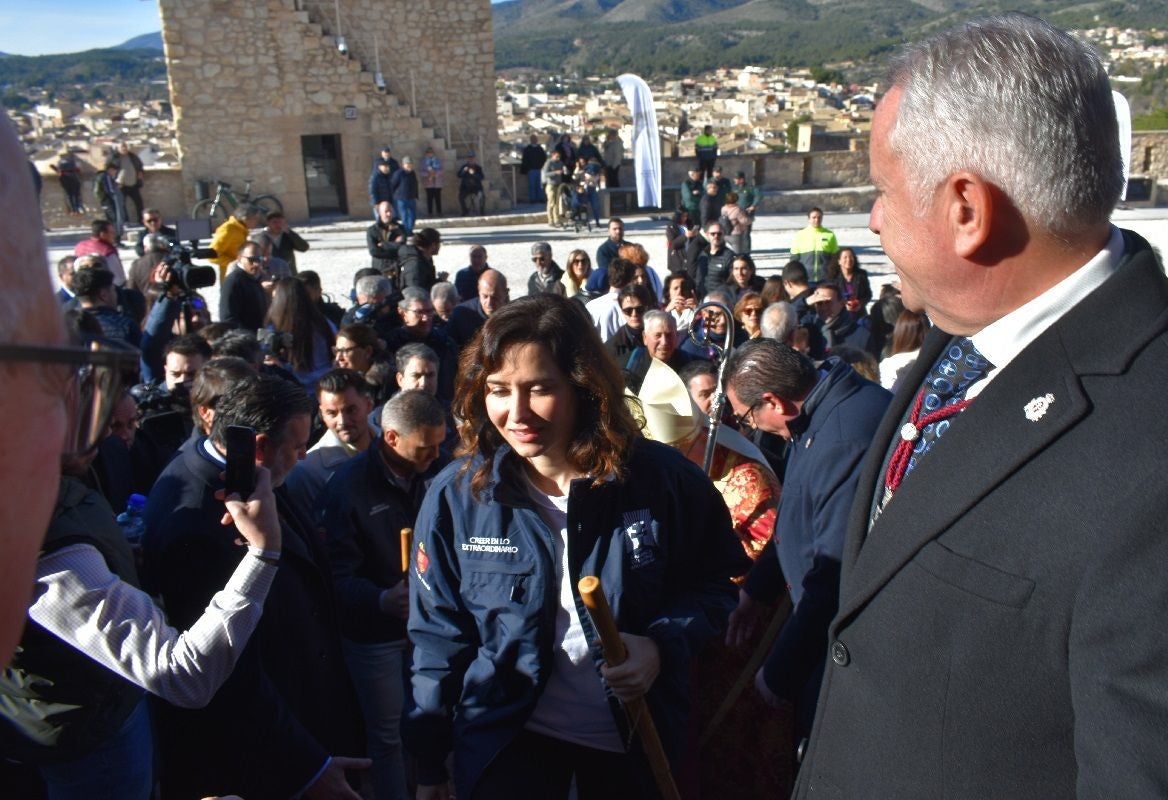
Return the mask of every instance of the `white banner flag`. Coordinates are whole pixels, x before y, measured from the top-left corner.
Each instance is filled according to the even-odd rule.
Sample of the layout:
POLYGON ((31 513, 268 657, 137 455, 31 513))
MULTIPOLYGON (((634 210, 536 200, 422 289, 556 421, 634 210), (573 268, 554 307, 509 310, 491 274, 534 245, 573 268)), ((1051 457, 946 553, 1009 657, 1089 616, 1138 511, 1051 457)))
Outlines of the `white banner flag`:
POLYGON ((623 74, 616 79, 632 112, 634 130, 633 139, 634 167, 636 178, 638 206, 645 208, 659 208, 661 204, 661 166, 660 141, 651 91, 642 78, 632 74, 623 74))

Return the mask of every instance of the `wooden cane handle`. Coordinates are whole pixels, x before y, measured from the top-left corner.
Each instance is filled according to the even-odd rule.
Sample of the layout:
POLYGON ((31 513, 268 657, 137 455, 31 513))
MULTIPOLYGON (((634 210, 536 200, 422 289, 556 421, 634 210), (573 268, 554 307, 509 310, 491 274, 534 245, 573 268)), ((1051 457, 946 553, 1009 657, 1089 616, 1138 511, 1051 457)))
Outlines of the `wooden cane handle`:
MULTIPOLYGON (((670 770, 669 764, 645 698, 641 697, 624 704, 629 718, 641 739, 641 744, 663 800, 679 800, 680 796, 670 770)), ((594 576, 585 576, 578 583, 578 590, 600 637, 605 660, 614 667, 627 659, 627 650, 617 628, 610 608, 598 578, 594 576)))
POLYGON ((627 657, 627 652, 616 625, 610 608, 597 576, 585 576, 579 580, 578 587, 582 600, 589 611, 594 625, 600 638, 605 660, 611 665, 615 666, 624 662, 627 657))
POLYGON ((400 532, 400 553, 402 572, 408 573, 410 564, 410 560, 412 545, 413 529, 409 527, 403 527, 400 532))

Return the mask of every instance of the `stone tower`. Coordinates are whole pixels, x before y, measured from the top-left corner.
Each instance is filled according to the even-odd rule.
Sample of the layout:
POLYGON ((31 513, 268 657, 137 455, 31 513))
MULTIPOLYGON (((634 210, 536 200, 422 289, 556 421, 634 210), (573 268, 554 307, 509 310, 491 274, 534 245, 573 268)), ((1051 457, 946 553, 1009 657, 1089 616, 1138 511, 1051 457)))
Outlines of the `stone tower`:
MULTIPOLYGON (((469 152, 478 151, 490 184, 500 187, 492 26, 489 0, 168 0, 159 1, 187 204, 194 205, 196 181, 222 179, 242 191, 244 180, 254 180, 253 194, 277 194, 291 220, 341 213, 370 218, 367 184, 374 157, 382 146, 389 143, 397 160, 409 154, 417 166, 426 147, 433 147, 445 167, 443 209, 447 215, 458 214, 456 170, 469 152)), ((488 207, 505 202, 494 192, 488 192, 488 207)), ((419 214, 425 210, 425 192, 420 190, 419 214)))

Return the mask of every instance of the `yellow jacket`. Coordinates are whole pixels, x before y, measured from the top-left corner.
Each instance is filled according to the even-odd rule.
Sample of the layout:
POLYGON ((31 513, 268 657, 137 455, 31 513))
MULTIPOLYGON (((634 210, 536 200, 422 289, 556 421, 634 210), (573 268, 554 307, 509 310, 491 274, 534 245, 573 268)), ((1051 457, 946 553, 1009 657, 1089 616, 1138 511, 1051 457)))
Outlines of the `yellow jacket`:
POLYGON ((217 254, 213 261, 219 265, 220 283, 224 280, 227 269, 235 260, 240 247, 247 241, 249 230, 245 223, 232 216, 216 229, 211 239, 210 246, 217 254))

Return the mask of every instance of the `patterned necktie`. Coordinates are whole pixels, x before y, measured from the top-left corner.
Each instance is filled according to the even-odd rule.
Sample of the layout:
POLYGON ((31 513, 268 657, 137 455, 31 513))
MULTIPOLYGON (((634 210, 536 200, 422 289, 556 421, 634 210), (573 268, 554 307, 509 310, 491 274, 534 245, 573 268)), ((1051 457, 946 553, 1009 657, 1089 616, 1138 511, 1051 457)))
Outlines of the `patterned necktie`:
POLYGON ((978 352, 971 339, 964 337, 951 343, 946 351, 933 366, 914 402, 908 420, 901 428, 897 445, 889 462, 881 508, 886 504, 907 474, 913 470, 950 426, 952 417, 964 410, 973 400, 964 399, 965 393, 971 385, 982 378, 994 366, 978 352))

